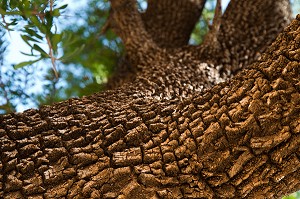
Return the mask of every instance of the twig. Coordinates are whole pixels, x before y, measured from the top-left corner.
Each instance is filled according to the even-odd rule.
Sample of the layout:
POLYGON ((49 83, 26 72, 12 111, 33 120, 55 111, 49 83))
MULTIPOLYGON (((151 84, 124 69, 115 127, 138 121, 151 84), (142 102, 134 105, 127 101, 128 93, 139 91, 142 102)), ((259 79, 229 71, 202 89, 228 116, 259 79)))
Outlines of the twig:
MULTIPOLYGON (((53 49, 49 36, 46 36, 47 43, 49 48, 49 55, 51 59, 53 69, 56 79, 58 79, 58 73, 56 67, 56 62, 55 64, 56 59, 54 55, 53 54, 53 49)), ((50 13, 52 13, 53 9, 53 0, 49 0, 50 4, 50 13)))
POLYGON ((49 55, 51 59, 53 69, 56 79, 58 79, 58 73, 56 67, 56 62, 55 64, 56 59, 53 54, 53 51, 51 42, 49 37, 47 36, 46 38, 48 46, 49 46, 49 55))
POLYGON ((102 28, 101 27, 100 35, 104 35, 110 27, 110 22, 109 18, 108 18, 102 28))
POLYGON ((50 0, 50 13, 52 13, 53 9, 53 0, 50 0))
POLYGON ((220 28, 222 17, 222 7, 221 0, 217 0, 216 9, 215 7, 215 12, 212 25, 211 24, 211 28, 207 34, 203 42, 203 45, 212 45, 213 42, 213 45, 216 45, 218 41, 217 40, 217 36, 220 28))

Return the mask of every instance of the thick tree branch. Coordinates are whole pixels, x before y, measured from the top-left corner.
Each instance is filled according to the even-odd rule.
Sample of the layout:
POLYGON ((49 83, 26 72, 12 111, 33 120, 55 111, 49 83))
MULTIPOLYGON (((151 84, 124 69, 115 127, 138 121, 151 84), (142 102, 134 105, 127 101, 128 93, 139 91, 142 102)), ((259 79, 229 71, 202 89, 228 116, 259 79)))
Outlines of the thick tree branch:
POLYGON ((203 93, 196 93, 190 98, 180 102, 134 95, 131 88, 139 88, 139 92, 149 91, 133 83, 132 87, 109 91, 80 99, 72 99, 50 106, 43 107, 39 110, 29 110, 25 112, 0 116, 0 198, 63 198, 177 198, 276 198, 300 189, 300 24, 300 14, 262 57, 260 61, 255 63, 240 73, 230 81, 217 85, 203 93))
POLYGON ((239 70, 258 59, 263 51, 290 22, 291 20, 291 12, 289 0, 277 0, 279 1, 265 0, 260 1, 252 0, 231 0, 224 14, 222 21, 218 39, 222 47, 221 51, 223 52, 222 62, 226 65, 224 69, 229 73, 234 74, 239 70))
MULTIPOLYGON (((173 1, 166 0, 160 1, 153 0, 148 2, 147 12, 142 14, 143 21, 145 28, 141 22, 140 15, 134 5, 135 5, 134 1, 122 1, 123 11, 119 10, 113 3, 112 8, 111 21, 115 21, 115 29, 117 33, 122 39, 125 44, 126 50, 126 56, 121 59, 114 74, 110 79, 107 85, 108 88, 115 88, 126 83, 131 82, 135 80, 138 72, 143 74, 143 66, 147 66, 145 71, 149 71, 149 67, 155 61, 156 65, 164 65, 161 63, 168 63, 170 59, 165 60, 166 56, 165 51, 158 47, 168 48, 186 45, 189 39, 192 30, 201 13, 205 3, 205 0, 195 1, 171 0, 173 1), (130 7, 130 10, 126 11, 126 7, 130 7), (147 32, 144 31, 146 27, 147 32)), ((152 72, 157 70, 157 67, 150 70, 152 72)))
POLYGON ((217 0, 214 17, 213 19, 213 23, 208 34, 206 36, 202 44, 203 48, 209 48, 209 46, 212 46, 212 48, 218 48, 219 43, 218 38, 218 36, 222 19, 222 2, 221 0, 217 0))
MULTIPOLYGON (((239 70, 260 57, 261 52, 265 49, 265 43, 268 45, 290 20, 291 16, 288 0, 282 0, 274 2, 268 0, 258 1, 254 1, 232 1, 228 7, 227 10, 222 18, 220 16, 222 11, 216 11, 215 21, 212 29, 207 35, 204 43, 197 47, 180 48, 173 51, 175 52, 168 51, 170 57, 178 57, 177 61, 182 60, 198 60, 198 62, 206 62, 218 67, 215 70, 219 71, 223 79, 229 78, 239 70)), ((132 72, 127 77, 131 78, 120 78, 122 83, 133 81, 137 76, 137 72, 132 72)), ((153 51, 149 50, 147 56, 159 59, 166 56, 158 55, 153 55, 153 51)), ((129 63, 124 65, 126 66, 123 71, 135 71, 134 67, 129 63)), ((168 59, 162 61, 157 65, 162 65, 169 62, 168 59)), ((116 78, 111 81, 114 82, 119 82, 116 78)), ((197 77, 202 77, 201 75, 197 77)))
MULTIPOLYGON (((124 41, 127 52, 125 59, 123 59, 117 70, 115 75, 110 80, 108 84, 108 88, 115 88, 126 83, 135 81, 139 82, 143 79, 148 79, 147 81, 152 81, 159 85, 167 83, 168 87, 164 93, 169 93, 165 96, 169 99, 180 96, 187 96, 193 91, 200 91, 224 80, 219 77, 219 71, 208 64, 204 64, 202 60, 193 60, 188 57, 181 58, 181 55, 168 50, 157 47, 155 42, 151 40, 141 24, 138 12, 134 5, 134 1, 120 1, 122 10, 112 3, 113 14, 117 28, 116 31, 124 41), (129 60, 136 60, 134 63, 129 60), (154 77, 153 79, 149 79, 149 77, 154 77), (177 71, 172 73, 169 71, 177 71), (179 75, 183 78, 178 78, 179 75), (175 67, 173 70, 171 67, 175 67)), ((155 30, 159 30, 158 26, 166 27, 162 23, 170 23, 164 34, 157 33, 157 35, 163 35, 169 31, 178 29, 178 23, 177 19, 190 21, 184 25, 180 30, 185 30, 186 25, 191 26, 190 16, 192 12, 184 12, 185 9, 194 7, 198 10, 204 6, 204 1, 166 1, 164 0, 154 6, 155 1, 149 2, 148 12, 153 11, 154 13, 151 17, 156 18, 166 17, 166 19, 161 19, 161 23, 154 24, 155 30), (173 16, 173 23, 177 22, 175 27, 169 22, 173 16), (174 12, 175 7, 179 12, 174 12), (170 6, 167 10, 166 6, 170 6)), ((180 31, 173 34, 176 38, 172 36, 166 36, 166 42, 171 42, 167 39, 177 39, 177 35, 182 36, 180 31)), ((218 16, 215 21, 214 32, 217 32, 220 21, 220 16, 218 16)), ((219 8, 219 15, 221 15, 221 8, 219 8)), ((171 41, 172 45, 177 41, 171 41)), ((163 85, 160 89, 166 89, 163 85)), ((153 23, 158 20, 152 20, 153 23)), ((150 17, 150 14, 146 15, 150 17)))
POLYGON ((121 38, 125 46, 126 54, 119 62, 113 75, 109 80, 107 84, 108 89, 116 88, 126 83, 136 80, 137 72, 142 71, 145 67, 150 68, 153 62, 159 62, 163 61, 167 57, 165 52, 154 42, 149 34, 145 29, 141 16, 136 7, 136 0, 127 0, 121 1, 115 0, 111 0, 111 7, 109 21, 110 25, 121 38))
POLYGON ((149 35, 146 31, 143 24, 140 14, 137 9, 135 0, 111 0, 111 23, 110 23, 112 27, 115 31, 121 38, 125 46, 128 59, 133 67, 136 67, 140 65, 148 65, 152 62, 158 58, 157 55, 161 55, 158 57, 162 58, 164 57, 163 52, 153 41, 149 35))
POLYGON ((142 14, 142 16, 146 29, 158 46, 165 48, 172 48, 181 47, 188 44, 190 37, 191 33, 200 17, 205 4, 206 0, 148 0, 148 6, 146 12, 142 14))
POLYGON ((230 78, 239 71, 260 58, 261 54, 266 48, 287 25, 291 19, 291 12, 289 0, 281 0, 277 1, 265 0, 259 1, 251 0, 247 1, 231 0, 226 10, 221 19, 221 24, 218 32, 210 31, 206 37, 205 42, 198 46, 189 46, 182 49, 178 49, 177 53, 181 53, 182 55, 189 54, 197 59, 211 63, 217 66, 220 70, 220 75, 225 79, 230 78))

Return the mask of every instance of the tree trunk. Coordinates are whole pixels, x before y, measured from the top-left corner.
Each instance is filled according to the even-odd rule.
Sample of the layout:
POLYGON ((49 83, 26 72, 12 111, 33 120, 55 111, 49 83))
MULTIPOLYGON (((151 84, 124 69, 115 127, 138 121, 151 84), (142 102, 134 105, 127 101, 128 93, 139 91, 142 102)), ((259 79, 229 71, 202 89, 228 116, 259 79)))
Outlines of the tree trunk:
MULTIPOLYGON (((186 34, 178 34, 183 39, 172 45, 166 45, 172 40, 176 41, 176 37, 155 37, 155 30, 150 28, 153 21, 145 22, 146 18, 138 12, 133 0, 111 0, 113 27, 123 40, 130 64, 136 71, 131 78, 122 80, 123 84, 107 91, 78 99, 72 99, 39 109, 0 116, 0 198, 166 198, 279 198, 300 189, 300 15, 281 33, 269 48, 262 54, 266 47, 289 22, 290 17, 288 0, 283 0, 274 2, 269 0, 255 1, 232 0, 226 12, 217 21, 202 45, 198 46, 186 46, 186 34)), ((192 5, 180 0, 164 1, 174 5, 174 11, 185 11, 184 7, 192 5)), ((196 10, 201 11, 204 1, 194 0, 196 10)), ((187 20, 186 16, 179 13, 175 17, 181 16, 183 21, 187 20)), ((166 34, 177 28, 167 27, 166 34)), ((161 27, 156 27, 160 32, 165 30, 161 27)), ((166 19, 171 20, 169 12, 166 19)), ((194 14, 193 19, 199 16, 194 14)))

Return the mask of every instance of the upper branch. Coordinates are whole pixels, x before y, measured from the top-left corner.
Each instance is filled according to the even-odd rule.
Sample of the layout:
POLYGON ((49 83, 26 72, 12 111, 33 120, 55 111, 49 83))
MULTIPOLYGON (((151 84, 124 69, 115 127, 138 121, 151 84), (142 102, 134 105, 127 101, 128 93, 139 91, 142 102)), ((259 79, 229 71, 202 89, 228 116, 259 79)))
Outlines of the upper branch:
POLYGON ((154 43, 149 35, 145 29, 140 14, 137 9, 135 0, 111 0, 111 8, 110 24, 112 27, 121 38, 125 47, 127 55, 129 59, 130 63, 133 67, 137 67, 139 65, 148 65, 155 60, 157 60, 158 56, 162 58, 164 57, 161 49, 154 43))
POLYGON ((219 8, 217 7, 215 14, 214 22, 203 43, 198 46, 188 46, 185 48, 181 49, 182 55, 190 53, 196 58, 200 60, 212 63, 219 68, 221 77, 225 78, 230 78, 239 71, 248 65, 259 59, 262 52, 264 52, 266 48, 289 23, 292 19, 291 14, 290 4, 289 0, 280 0, 276 1, 268 0, 263 0, 259 1, 253 0, 231 0, 224 14, 220 16, 221 13, 219 8))
POLYGON ((189 39, 192 31, 201 14, 205 4, 206 0, 148 0, 148 6, 146 12, 142 14, 142 16, 146 29, 158 46, 166 48, 174 48, 183 46, 188 44, 189 39))
POLYGON ((233 74, 238 70, 253 62, 259 58, 261 54, 265 49, 276 37, 291 21, 291 12, 289 0, 279 0, 275 1, 271 0, 263 0, 259 1, 253 0, 231 0, 223 16, 218 39, 222 47, 223 55, 222 62, 226 65, 224 69, 225 69, 227 73, 233 74))
MULTIPOLYGON (((159 1, 153 0, 148 2, 148 7, 146 13, 142 14, 143 21, 141 19, 141 15, 137 10, 135 1, 133 0, 118 1, 112 0, 111 3, 112 10, 111 17, 111 23, 117 34, 121 37, 126 49, 126 56, 119 65, 116 72, 117 72, 109 81, 108 88, 114 88, 126 83, 136 80, 138 76, 144 76, 145 73, 158 73, 168 69, 162 68, 170 63, 170 55, 165 48, 168 45, 173 47, 187 44, 191 32, 203 8, 205 2, 204 0, 196 1, 187 1, 179 0, 169 1, 165 0, 159 1)), ((194 73, 190 70, 185 72, 189 74, 186 78, 194 73)), ((200 75, 196 77, 200 80, 203 75, 200 75)), ((177 69, 182 72, 182 68, 177 69)), ((175 83, 170 81, 170 85, 175 83)))

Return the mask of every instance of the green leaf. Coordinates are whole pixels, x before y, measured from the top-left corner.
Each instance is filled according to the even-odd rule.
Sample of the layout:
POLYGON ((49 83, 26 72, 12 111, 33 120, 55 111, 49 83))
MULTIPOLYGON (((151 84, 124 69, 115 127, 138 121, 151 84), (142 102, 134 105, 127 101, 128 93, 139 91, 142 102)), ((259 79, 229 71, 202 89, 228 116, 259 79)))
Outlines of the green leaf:
POLYGON ((8 2, 8 0, 3 0, 0 4, 0 8, 1 6, 0 11, 2 8, 5 12, 7 10, 8 2))
POLYGON ((58 59, 61 60, 63 62, 65 62, 69 60, 73 57, 79 54, 84 49, 85 45, 83 44, 81 47, 77 48, 73 51, 72 52, 61 57, 58 59))
POLYGON ((25 42, 25 40, 30 41, 32 41, 40 43, 40 41, 38 41, 38 40, 28 36, 29 35, 21 35, 22 38, 25 42), (23 39, 23 37, 24 37, 24 38, 23 39))
POLYGON ((0 14, 2 15, 6 15, 6 9, 0 8, 0 14))
POLYGON ((28 65, 31 65, 41 60, 43 58, 40 58, 36 60, 22 62, 18 64, 14 65, 14 69, 18 69, 28 65))
POLYGON ((28 42, 31 41, 41 43, 39 41, 33 38, 26 35, 21 35, 21 37, 25 43, 31 47, 33 46, 28 42))
POLYGON ((56 17, 60 16, 60 12, 59 9, 54 9, 51 14, 51 16, 55 16, 56 17))
POLYGON ((19 2, 17 1, 11 1, 13 0, 9 1, 9 5, 11 9, 15 9, 18 5, 19 2))
POLYGON ((32 14, 32 11, 30 10, 25 10, 24 9, 23 14, 25 18, 29 18, 32 14))
POLYGON ((29 34, 31 36, 33 36, 41 40, 43 40, 43 37, 37 33, 35 33, 37 32, 29 28, 25 28, 25 32, 29 34))
POLYGON ((26 56, 28 56, 39 57, 41 55, 36 55, 31 52, 31 54, 20 51, 20 53, 26 56))
MULTIPOLYGON (((5 15, 17 15, 21 16, 22 14, 22 12, 18 11, 13 11, 7 12, 6 10, 5 15)), ((2 10, 2 12, 3 12, 3 11, 2 10)))
POLYGON ((33 45, 33 49, 39 52, 40 52, 42 57, 49 57, 49 55, 39 46, 35 44, 33 45))
POLYGON ((37 27, 41 26, 41 22, 39 20, 37 16, 31 16, 30 19, 33 24, 37 27))
POLYGON ((29 18, 31 22, 36 26, 34 27, 37 27, 41 33, 46 34, 47 34, 47 26, 40 21, 37 16, 32 16, 29 18))
POLYGON ((54 50, 55 54, 57 53, 58 45, 59 41, 60 43, 62 39, 62 34, 53 34, 51 38, 50 38, 53 50, 54 50))
POLYGON ((61 10, 67 8, 68 4, 66 4, 58 8, 59 9, 61 10))

